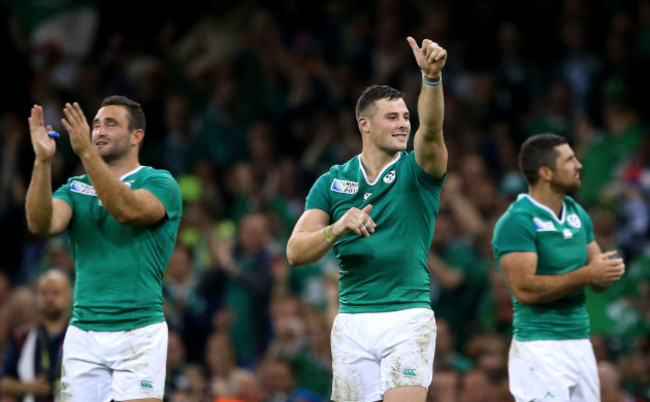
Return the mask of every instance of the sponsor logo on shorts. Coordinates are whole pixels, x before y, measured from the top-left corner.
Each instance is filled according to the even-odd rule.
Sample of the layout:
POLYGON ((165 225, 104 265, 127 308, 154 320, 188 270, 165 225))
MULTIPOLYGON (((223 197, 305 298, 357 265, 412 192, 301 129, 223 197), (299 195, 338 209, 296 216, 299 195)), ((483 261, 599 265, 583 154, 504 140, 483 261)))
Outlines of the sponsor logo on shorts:
POLYGON ((358 191, 358 186, 359 186, 358 182, 354 182, 345 180, 338 179, 334 179, 331 186, 331 191, 347 194, 356 194, 358 191))
POLYGON ((544 398, 554 398, 554 396, 550 391, 546 391, 548 392, 544 395, 544 398))
POLYGON ((409 368, 402 370, 402 374, 405 376, 412 377, 416 377, 417 375, 416 370, 414 369, 407 369, 409 368))
POLYGON ((140 384, 142 389, 153 390, 153 381, 151 380, 141 380, 140 384))

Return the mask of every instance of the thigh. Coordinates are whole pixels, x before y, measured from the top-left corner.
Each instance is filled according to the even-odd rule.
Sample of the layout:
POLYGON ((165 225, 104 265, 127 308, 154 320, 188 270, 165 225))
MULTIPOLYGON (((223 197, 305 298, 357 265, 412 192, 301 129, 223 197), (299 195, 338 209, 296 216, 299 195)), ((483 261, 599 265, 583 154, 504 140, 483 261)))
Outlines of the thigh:
POLYGON ((361 314, 338 314, 333 324, 331 339, 333 378, 331 400, 336 401, 376 401, 381 399, 381 385, 379 360, 370 353, 367 347, 367 340, 361 334, 365 325, 361 314))
POLYGON ((166 361, 168 342, 168 327, 164 322, 133 330, 120 333, 118 354, 111 357, 111 366, 113 370, 112 393, 114 401, 122 401, 146 399, 163 400, 166 369, 166 361))
POLYGON ((557 341, 539 341, 521 342, 513 340, 510 348, 508 366, 510 391, 517 402, 530 401, 543 401, 566 402, 570 401, 570 392, 576 381, 572 368, 567 367, 566 360, 558 346, 557 341))
POLYGON ((70 325, 66 333, 63 346, 62 371, 61 378, 61 402, 86 402, 90 401, 105 402, 110 401, 111 377, 110 369, 104 365, 100 357, 94 353, 97 349, 92 338, 92 332, 82 330, 70 325))
POLYGON ((574 341, 570 348, 573 354, 572 356, 577 365, 576 370, 580 373, 578 381, 571 394, 571 402, 581 402, 600 401, 600 384, 597 367, 597 363, 591 342, 586 340, 574 341))
MULTIPOLYGON (((436 328, 434 315, 432 310, 422 308, 391 312, 392 317, 385 321, 388 325, 384 337, 380 342, 382 360, 381 364, 382 394, 388 391, 403 388, 416 387, 422 389, 421 395, 426 397, 426 392, 432 380, 433 372, 433 362, 435 350, 436 328)), ((403 392, 421 392, 416 390, 407 390, 403 392)))

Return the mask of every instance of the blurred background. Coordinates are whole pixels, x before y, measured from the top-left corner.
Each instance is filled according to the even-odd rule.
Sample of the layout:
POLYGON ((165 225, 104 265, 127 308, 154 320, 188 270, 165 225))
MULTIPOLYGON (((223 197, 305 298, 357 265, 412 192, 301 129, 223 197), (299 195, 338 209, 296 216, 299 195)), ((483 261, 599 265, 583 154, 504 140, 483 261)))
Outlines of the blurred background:
POLYGON ((329 330, 337 308, 338 269, 332 254, 311 266, 290 269, 283 250, 312 183, 333 164, 342 163, 360 152, 361 145, 353 108, 364 87, 373 83, 388 84, 406 92, 415 133, 417 126, 416 103, 422 79, 405 37, 430 38, 447 49, 449 58, 443 74, 446 100, 445 133, 450 165, 430 255, 432 303, 439 325, 430 401, 508 401, 506 362, 511 333, 512 301, 492 256, 490 241, 495 220, 526 186, 517 168, 517 154, 520 143, 535 133, 552 132, 566 136, 583 164, 583 186, 575 196, 593 217, 596 239, 604 250, 617 249, 627 262, 627 273, 606 294, 587 293, 594 346, 602 374, 603 400, 614 394, 650 401, 650 243, 648 239, 650 179, 650 106, 650 1, 574 0, 520 2, 491 0, 455 1, 399 0, 306 2, 297 0, 263 1, 187 0, 174 5, 120 0, 1 0, 0 5, 0 52, 4 61, 1 74, 0 129, 0 358, 15 329, 34 320, 33 285, 40 272, 55 267, 75 277, 66 237, 36 238, 27 233, 23 204, 34 158, 26 120, 33 103, 44 106, 46 122, 63 134, 53 169, 54 189, 82 170, 60 123, 64 103, 77 101, 91 119, 105 95, 122 94, 142 103, 148 124, 140 163, 169 170, 181 186, 185 206, 176 247, 165 276, 165 312, 170 329, 166 401, 329 401, 331 378, 329 330))

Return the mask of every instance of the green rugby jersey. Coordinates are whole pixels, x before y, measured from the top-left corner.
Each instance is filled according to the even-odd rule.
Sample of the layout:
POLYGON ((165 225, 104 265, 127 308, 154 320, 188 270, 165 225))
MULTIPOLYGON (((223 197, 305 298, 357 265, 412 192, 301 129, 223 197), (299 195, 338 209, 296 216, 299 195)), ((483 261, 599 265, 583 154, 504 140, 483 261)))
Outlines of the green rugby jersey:
POLYGON ((414 152, 400 152, 398 156, 382 170, 374 183, 369 183, 358 155, 343 165, 335 165, 317 180, 306 199, 306 209, 320 209, 329 214, 333 223, 353 207, 361 209, 368 204, 374 205, 369 215, 377 225, 375 232, 366 237, 350 232, 338 240, 332 248, 339 263, 340 280, 339 287, 340 312, 348 313, 393 311, 417 307, 431 308, 429 289, 430 272, 426 263, 434 231, 434 226, 439 207, 439 197, 444 178, 431 177, 416 164, 414 152))
POLYGON ((163 276, 174 247, 182 210, 182 201, 179 187, 169 172, 148 167, 140 167, 119 178, 132 189, 147 189, 163 203, 167 217, 158 223, 146 226, 131 226, 118 223, 102 205, 88 175, 72 177, 54 193, 54 197, 66 201, 72 209, 72 217, 68 230, 71 254, 75 264, 76 278, 74 290, 73 316, 70 324, 84 330, 101 331, 121 331, 133 329, 164 321, 162 289, 163 276))
MULTIPOLYGON (((594 240, 592 221, 584 209, 569 196, 565 196, 562 211, 562 215, 559 219, 549 208, 539 203, 527 194, 521 194, 501 217, 495 226, 492 243, 495 256, 501 270, 500 261, 503 256, 511 252, 536 252, 538 257, 537 274, 546 275, 562 274, 579 268, 587 264, 587 245, 594 240)), ((585 304, 585 292, 583 288, 556 300, 546 303, 531 305, 521 305, 511 292, 514 305, 514 339, 521 341, 545 340, 582 339, 589 337, 589 319, 585 304)))

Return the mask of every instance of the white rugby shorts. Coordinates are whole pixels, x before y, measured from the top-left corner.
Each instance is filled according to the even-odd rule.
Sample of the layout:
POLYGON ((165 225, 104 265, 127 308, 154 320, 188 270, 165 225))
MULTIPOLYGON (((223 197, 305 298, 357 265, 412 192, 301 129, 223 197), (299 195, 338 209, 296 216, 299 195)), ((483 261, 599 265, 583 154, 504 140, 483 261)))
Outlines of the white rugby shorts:
POLYGON ((166 360, 168 344, 168 328, 165 321, 133 330, 110 332, 85 331, 70 325, 64 339, 61 386, 61 402, 107 402, 112 399, 117 401, 150 398, 163 399, 166 368, 166 360))
POLYGON ((565 340, 518 341, 513 339, 510 346, 508 367, 510 390, 517 402, 543 401, 564 402, 589 402, 600 401, 600 387, 596 360, 591 343, 588 339, 565 340))
POLYGON ((332 330, 331 343, 333 362, 333 370, 332 401, 380 401, 386 391, 398 387, 418 386, 427 389, 432 381, 436 333, 435 317, 432 310, 424 308, 415 308, 398 311, 373 313, 339 313, 335 319, 332 330))

